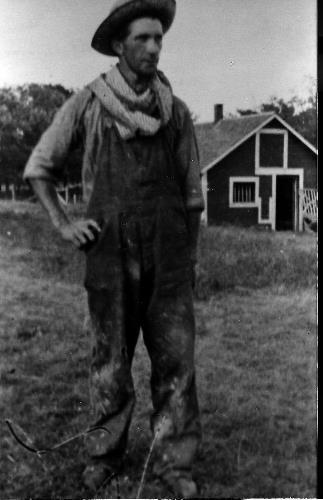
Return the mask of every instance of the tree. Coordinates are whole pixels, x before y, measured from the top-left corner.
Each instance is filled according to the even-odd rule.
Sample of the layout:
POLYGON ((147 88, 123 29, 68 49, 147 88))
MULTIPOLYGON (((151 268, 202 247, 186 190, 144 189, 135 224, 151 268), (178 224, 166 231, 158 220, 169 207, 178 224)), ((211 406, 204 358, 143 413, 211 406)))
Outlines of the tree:
POLYGON ((317 110, 316 87, 314 80, 311 80, 308 90, 308 96, 304 99, 294 96, 287 101, 281 98, 278 98, 274 96, 269 99, 268 102, 262 103, 256 110, 246 109, 236 109, 240 116, 244 116, 261 112, 275 112, 306 139, 314 145, 316 146, 317 140, 317 110))
POLYGON ((237 111, 239 114, 241 116, 254 115, 258 113, 258 111, 250 109, 244 109, 246 110, 240 109, 237 110, 237 111))
MULTIPOLYGON (((0 88, 0 183, 4 183, 8 184, 12 183, 18 186, 22 183, 22 173, 25 165, 32 150, 38 141, 41 135, 51 122, 55 113, 58 109, 73 92, 60 85, 48 85, 31 84, 15 87, 0 88)), ((72 156, 70 162, 72 166, 75 161, 72 156)))

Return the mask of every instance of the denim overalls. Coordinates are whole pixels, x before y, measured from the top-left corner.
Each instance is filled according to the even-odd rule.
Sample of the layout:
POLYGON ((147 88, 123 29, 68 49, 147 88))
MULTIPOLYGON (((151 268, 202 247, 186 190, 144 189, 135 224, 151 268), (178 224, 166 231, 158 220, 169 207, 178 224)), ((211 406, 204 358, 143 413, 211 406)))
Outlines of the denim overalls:
POLYGON ((191 265, 188 244, 187 218, 181 190, 181 180, 177 173, 173 152, 176 147, 176 135, 171 121, 154 136, 139 136, 126 141, 121 138, 115 125, 106 132, 106 142, 100 153, 100 160, 87 215, 99 223, 101 230, 98 241, 87 253, 85 283, 93 332, 93 343, 91 373, 91 390, 92 406, 95 414, 93 424, 101 427, 86 437, 87 450, 92 458, 107 460, 112 463, 118 463, 125 451, 127 435, 135 400, 131 364, 140 328, 151 360, 151 385, 153 408, 151 423, 153 433, 158 432, 156 449, 155 472, 161 474, 189 472, 200 440, 200 427, 194 375, 194 338, 195 332, 191 280, 191 265))

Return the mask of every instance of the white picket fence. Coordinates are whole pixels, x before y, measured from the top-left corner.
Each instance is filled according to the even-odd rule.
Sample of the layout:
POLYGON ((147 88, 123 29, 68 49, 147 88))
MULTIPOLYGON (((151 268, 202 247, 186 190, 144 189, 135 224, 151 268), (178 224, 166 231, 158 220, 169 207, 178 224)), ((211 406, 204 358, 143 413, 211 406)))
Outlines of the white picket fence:
MULTIPOLYGON (((62 204, 66 205, 70 203, 76 203, 82 199, 82 183, 75 183, 73 184, 68 184, 65 186, 61 186, 57 188, 57 192, 60 200, 62 204), (73 192, 77 188, 78 193, 73 192)), ((29 196, 28 198, 28 192, 30 195, 30 190, 24 186, 18 190, 14 184, 7 185, 5 184, 0 184, 0 199, 2 196, 6 199, 10 199, 15 202, 17 199, 21 199, 21 192, 26 191, 27 197, 23 197, 25 201, 31 201, 35 199, 35 195, 29 196)))
POLYGON ((24 191, 29 191, 27 186, 20 186, 20 189, 16 189, 18 188, 13 184, 8 185, 6 184, 0 184, 0 198, 4 198, 7 199, 10 197, 13 202, 17 199, 17 191, 19 194, 24 191))
POLYGON ((57 189, 58 196, 62 204, 66 205, 70 203, 76 204, 75 203, 80 200, 80 196, 76 195, 75 193, 71 196, 70 191, 77 188, 81 190, 79 191, 82 192, 82 185, 81 183, 77 183, 75 184, 69 184, 63 187, 57 189))

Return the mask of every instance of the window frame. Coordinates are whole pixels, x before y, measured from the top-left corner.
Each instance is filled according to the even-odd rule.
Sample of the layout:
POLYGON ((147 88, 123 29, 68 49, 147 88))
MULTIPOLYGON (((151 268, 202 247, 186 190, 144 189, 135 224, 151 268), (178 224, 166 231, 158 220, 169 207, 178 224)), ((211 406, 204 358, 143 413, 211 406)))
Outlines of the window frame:
POLYGON ((259 177, 235 176, 229 178, 229 208, 254 208, 259 207, 259 177), (234 186, 235 183, 254 183, 255 187, 255 200, 252 202, 235 202, 233 198, 234 186))
POLYGON ((263 175, 270 175, 273 173, 279 173, 279 171, 286 170, 288 166, 288 130, 284 129, 267 128, 259 131, 256 135, 255 160, 255 173, 263 175), (269 135, 283 135, 284 140, 283 147, 283 166, 260 166, 260 147, 261 135, 269 135))

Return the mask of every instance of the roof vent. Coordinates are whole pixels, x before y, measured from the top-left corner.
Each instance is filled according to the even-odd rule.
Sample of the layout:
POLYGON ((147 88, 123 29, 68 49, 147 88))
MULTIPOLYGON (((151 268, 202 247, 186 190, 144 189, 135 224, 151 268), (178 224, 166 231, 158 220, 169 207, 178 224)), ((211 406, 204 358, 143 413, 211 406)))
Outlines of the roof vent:
POLYGON ((215 104, 214 107, 214 124, 218 123, 219 121, 223 119, 223 104, 215 104))

